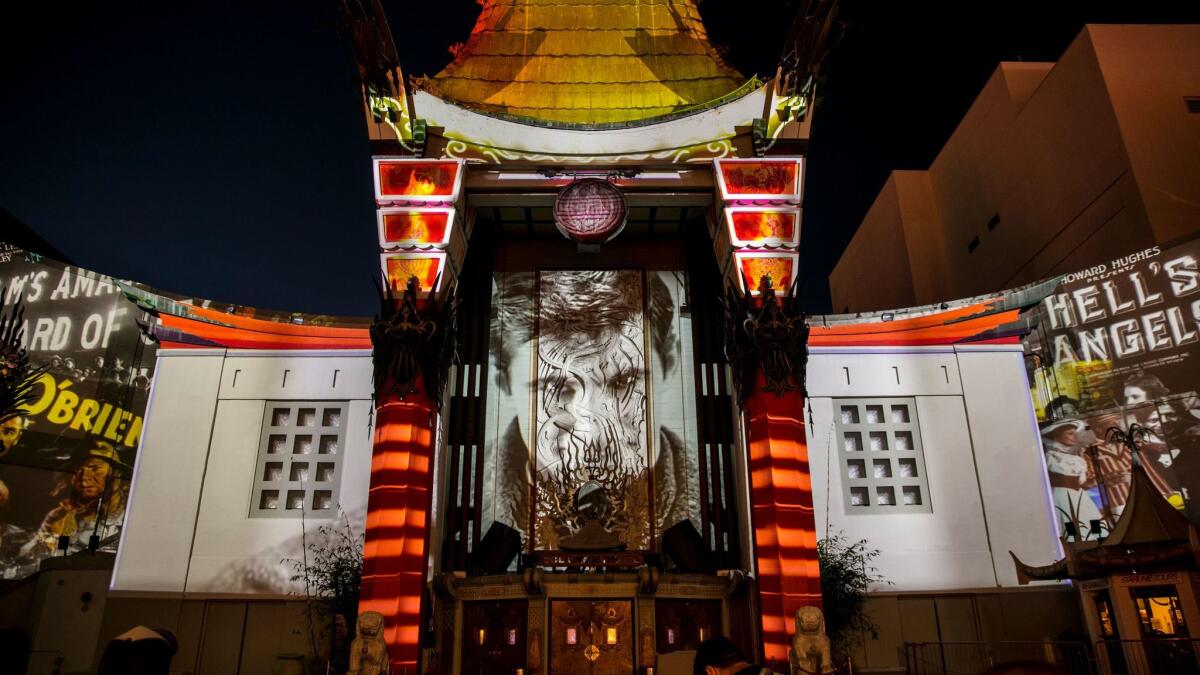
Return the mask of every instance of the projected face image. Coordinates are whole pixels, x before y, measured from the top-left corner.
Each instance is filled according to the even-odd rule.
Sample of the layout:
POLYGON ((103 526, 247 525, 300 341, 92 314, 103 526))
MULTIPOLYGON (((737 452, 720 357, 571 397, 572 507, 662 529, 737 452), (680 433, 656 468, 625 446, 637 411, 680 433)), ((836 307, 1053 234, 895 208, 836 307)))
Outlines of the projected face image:
POLYGON ((646 387, 641 277, 637 272, 544 272, 539 279, 538 391, 537 471, 563 461, 589 472, 607 471, 631 474, 645 468, 646 446, 646 387))
POLYGON ((537 506, 539 537, 548 544, 565 543, 582 525, 581 504, 577 503, 581 485, 591 484, 607 504, 591 504, 590 512, 598 516, 608 532, 636 541, 624 541, 640 547, 644 535, 639 528, 630 529, 631 503, 645 502, 645 470, 647 466, 645 340, 642 273, 635 271, 557 271, 539 273, 537 292, 537 368, 536 451, 537 506))
POLYGON ((101 459, 93 458, 84 463, 75 473, 72 484, 76 495, 84 501, 90 501, 99 498, 102 494, 111 471, 110 465, 101 459))
POLYGON ((518 530, 536 550, 593 550, 623 546, 635 550, 648 548, 652 535, 689 516, 699 522, 696 451, 684 438, 689 404, 685 391, 682 342, 676 328, 683 291, 682 276, 676 273, 596 269, 521 271, 498 276, 492 301, 496 311, 490 337, 491 378, 497 417, 488 451, 495 474, 485 473, 483 503, 493 506, 496 519, 518 530))
POLYGON ((25 420, 21 417, 11 417, 0 423, 0 457, 4 456, 16 446, 24 430, 25 420))

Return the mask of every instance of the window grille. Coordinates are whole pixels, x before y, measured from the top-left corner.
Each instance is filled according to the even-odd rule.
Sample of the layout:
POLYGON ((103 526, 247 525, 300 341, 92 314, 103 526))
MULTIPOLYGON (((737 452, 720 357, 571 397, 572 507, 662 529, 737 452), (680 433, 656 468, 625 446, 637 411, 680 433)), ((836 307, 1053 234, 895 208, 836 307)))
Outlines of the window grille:
POLYGON ((261 434, 250 511, 250 517, 300 517, 301 513, 322 517, 334 517, 337 507, 348 406, 346 402, 319 402, 267 401, 261 434))
POLYGON ((883 399, 834 399, 836 439, 843 481, 846 510, 847 514, 927 513, 932 511, 914 398, 887 398, 883 399))

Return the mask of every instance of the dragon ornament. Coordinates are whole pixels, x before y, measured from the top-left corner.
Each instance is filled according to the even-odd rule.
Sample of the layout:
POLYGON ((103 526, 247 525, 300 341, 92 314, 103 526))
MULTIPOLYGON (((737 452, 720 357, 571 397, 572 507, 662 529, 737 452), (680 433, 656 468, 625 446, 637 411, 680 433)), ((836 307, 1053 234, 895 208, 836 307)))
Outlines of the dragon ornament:
POLYGON ((798 391, 805 395, 805 372, 807 360, 807 342, 809 330, 794 287, 782 300, 778 297, 770 275, 764 275, 760 280, 757 307, 754 299, 730 286, 727 290, 725 305, 726 321, 725 351, 732 368, 735 392, 739 406, 744 407, 757 382, 757 373, 761 370, 764 376, 763 390, 780 396, 789 391, 798 391))
POLYGON ((418 377, 422 380, 426 395, 440 410, 450 367, 457 362, 456 341, 456 320, 458 300, 453 291, 448 291, 439 297, 434 291, 430 291, 423 305, 418 306, 419 280, 411 275, 402 296, 397 303, 389 283, 380 289, 381 309, 369 331, 373 347, 374 385, 376 401, 386 395, 396 395, 402 400, 411 394, 419 394, 418 377))

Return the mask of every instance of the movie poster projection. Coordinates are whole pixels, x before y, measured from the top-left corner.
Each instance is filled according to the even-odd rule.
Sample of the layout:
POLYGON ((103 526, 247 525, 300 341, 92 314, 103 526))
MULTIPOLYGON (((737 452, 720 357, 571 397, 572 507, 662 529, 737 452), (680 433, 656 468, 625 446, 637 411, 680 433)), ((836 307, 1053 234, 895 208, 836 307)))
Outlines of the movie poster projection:
POLYGON ((487 528, 493 518, 520 531, 528 549, 545 550, 651 550, 653 537, 684 518, 700 524, 698 472, 690 324, 684 309, 685 283, 682 273, 638 270, 547 270, 497 273, 494 286, 483 502, 487 528))
POLYGON ((1127 429, 1136 422, 1151 432, 1141 445, 1143 467, 1164 496, 1198 523, 1200 518, 1200 357, 1200 240, 1171 249, 1151 248, 1066 276, 1063 283, 1041 303, 1039 328, 1027 338, 1032 394, 1040 425, 1050 485, 1061 529, 1071 539, 1095 539, 1113 527, 1129 497, 1132 461, 1130 449, 1106 439, 1109 428, 1127 429))
POLYGON ((20 298, 25 306, 25 340, 33 364, 49 366, 34 390, 38 395, 23 416, 0 423, 0 578, 19 578, 34 572, 41 559, 59 553, 60 537, 65 537, 69 553, 86 549, 94 535, 102 550, 115 550, 141 430, 156 348, 142 338, 136 321, 142 313, 122 295, 113 279, 63 264, 0 243, 0 279, 7 303, 20 298))

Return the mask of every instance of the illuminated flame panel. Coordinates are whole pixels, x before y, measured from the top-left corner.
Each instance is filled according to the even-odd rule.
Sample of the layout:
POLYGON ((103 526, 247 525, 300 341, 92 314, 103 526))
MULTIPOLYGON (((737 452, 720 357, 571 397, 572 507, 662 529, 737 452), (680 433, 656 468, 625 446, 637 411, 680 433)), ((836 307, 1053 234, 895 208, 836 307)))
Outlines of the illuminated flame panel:
POLYGON ((453 226, 455 212, 453 208, 431 207, 415 208, 385 208, 378 211, 380 235, 380 243, 382 247, 426 246, 431 245, 443 247, 448 244, 453 226))
POLYGON ((768 274, 772 277, 773 286, 782 295, 789 290, 798 271, 798 253, 789 253, 750 251, 735 251, 734 256, 742 291, 754 296, 759 294, 758 288, 761 277, 768 274))
POLYGON ((431 489, 431 475, 436 415, 434 407, 426 396, 417 393, 399 401, 394 395, 384 397, 377 408, 377 422, 372 462, 359 612, 378 611, 385 617, 385 632, 392 672, 415 672, 420 647, 421 605, 425 583, 426 555, 431 489))
POLYGON ((800 210, 796 208, 782 207, 731 207, 724 209, 731 242, 736 247, 782 246, 792 248, 797 247, 799 243, 800 225, 800 210))
POLYGON ((435 285, 440 286, 439 277, 445 266, 446 254, 439 252, 428 253, 407 253, 391 254, 382 256, 382 264, 386 278, 393 292, 398 295, 404 291, 410 277, 415 275, 420 282, 422 292, 427 292, 431 290, 438 290, 435 285))
POLYGON ((453 160, 445 161, 378 158, 374 159, 376 199, 383 201, 449 203, 457 201, 461 189, 463 169, 461 163, 453 160))
POLYGON ((798 608, 808 605, 820 607, 822 603, 819 564, 816 549, 816 529, 803 416, 803 399, 797 391, 780 396, 762 390, 766 380, 760 372, 757 388, 747 401, 746 412, 751 493, 764 651, 767 659, 786 664, 792 620, 798 608))
POLYGON ((801 197, 802 173, 802 158, 773 158, 769 159, 715 159, 718 186, 722 199, 727 202, 754 201, 797 202, 801 197))

